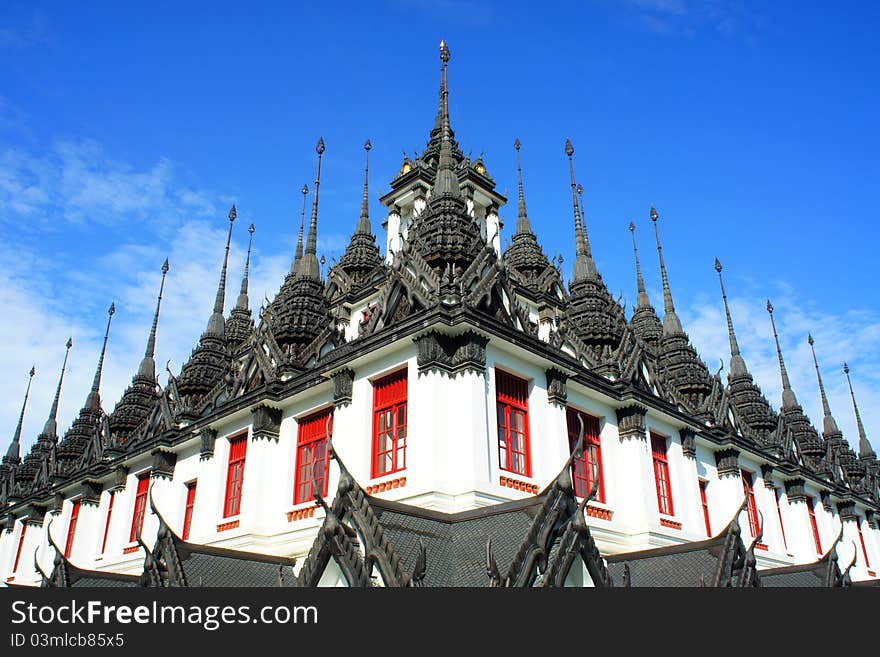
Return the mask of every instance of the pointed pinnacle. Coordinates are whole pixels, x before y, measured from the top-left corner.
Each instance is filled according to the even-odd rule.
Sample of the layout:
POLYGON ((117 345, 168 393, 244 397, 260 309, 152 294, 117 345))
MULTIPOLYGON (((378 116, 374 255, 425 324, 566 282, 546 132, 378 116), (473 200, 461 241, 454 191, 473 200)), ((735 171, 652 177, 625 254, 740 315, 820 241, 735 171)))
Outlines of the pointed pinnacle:
POLYGON ((765 305, 770 316, 780 367, 783 388, 782 395, 782 410, 789 410, 799 406, 794 392, 792 389, 784 362, 773 315, 774 309, 769 299, 765 305))
POLYGON ((49 417, 41 434, 52 437, 57 437, 57 416, 61 390, 65 371, 68 360, 70 350, 73 345, 71 336, 66 343, 66 351, 56 391, 50 411, 49 417))
POLYGON ((636 228, 635 223, 631 221, 628 227, 631 233, 632 238, 637 278, 637 308, 646 308, 650 307, 650 301, 647 294, 640 266, 635 233, 636 228))
POLYGON ((304 184, 301 191, 303 197, 302 202, 301 221, 299 229, 294 259, 290 269, 291 273, 296 273, 300 261, 303 255, 304 218, 307 200, 308 186, 304 184))
POLYGON ((811 334, 808 334, 808 343, 810 346, 818 380, 824 415, 823 424, 823 434, 827 436, 841 433, 832 415, 829 403, 826 394, 814 348, 814 341, 811 334))
POLYGON ((520 154, 521 144, 520 140, 516 137, 514 145, 517 155, 518 189, 518 206, 517 233, 531 233, 532 231, 527 214, 524 196, 522 171, 520 154))
POLYGON ((660 264, 664 296, 664 310, 663 331, 664 335, 670 335, 683 333, 682 326, 675 310, 662 251, 662 247, 659 234, 658 223, 659 215, 652 204, 650 211, 650 217, 654 225, 655 235, 660 264))
POLYGON ((298 276, 316 280, 320 279, 319 267, 316 254, 317 248, 317 233, 319 190, 322 158, 325 148, 322 136, 317 143, 316 150, 318 156, 317 169, 310 222, 306 244, 305 253, 299 265, 298 276))
POLYGON ((237 214, 235 205, 233 205, 229 213, 229 226, 223 264, 221 270, 221 274, 214 306, 213 312, 209 320, 205 333, 216 335, 222 337, 225 333, 225 321, 223 317, 223 309, 225 302, 225 292, 229 253, 230 249, 232 230, 237 214))
POLYGON ((729 374, 732 376, 742 375, 747 375, 748 373, 744 360, 741 355, 734 329, 722 275, 722 265, 716 256, 714 267, 718 274, 725 311, 728 328, 731 356, 731 365, 729 374))
POLYGON ((249 266, 251 254, 253 235, 255 231, 255 227, 253 223, 251 223, 248 229, 249 235, 249 241, 241 287, 239 295, 236 302, 236 308, 247 310, 249 305, 248 300, 249 266))
POLYGON ((859 454, 860 458, 869 459, 875 459, 876 455, 867 437, 864 426, 862 422, 854 394, 849 372, 850 372, 848 365, 845 362, 843 368, 847 379, 857 423, 859 438, 859 454))
POLYGON ((589 241, 581 221, 581 213, 577 198, 577 184, 575 180, 573 165, 573 159, 574 149, 569 139, 565 141, 565 152, 569 160, 570 178, 575 224, 575 237, 576 255, 573 269, 572 282, 578 282, 590 278, 598 278, 598 273, 592 257, 589 241))
POLYGON ((6 455, 7 460, 18 461, 20 454, 20 442, 24 417, 30 391, 32 380, 35 375, 35 366, 32 367, 29 373, 29 378, 19 419, 9 448, 6 455))
POLYGON ((102 347, 91 390, 86 401, 86 407, 97 411, 100 410, 100 400, 99 391, 104 359, 109 336, 110 325, 112 318, 115 313, 115 304, 112 303, 108 310, 108 318, 102 347))
POLYGON ((369 171, 369 153, 372 147, 371 142, 368 138, 364 144, 365 156, 365 169, 362 200, 360 217, 357 226, 356 233, 366 234, 368 235, 372 233, 369 217, 368 173, 369 171))
POLYGON ((138 370, 138 376, 145 377, 151 381, 155 381, 155 360, 154 362, 156 334, 160 309, 164 288, 165 280, 170 267, 167 257, 162 266, 162 276, 157 303, 150 332, 148 339, 144 357, 142 360, 138 370))

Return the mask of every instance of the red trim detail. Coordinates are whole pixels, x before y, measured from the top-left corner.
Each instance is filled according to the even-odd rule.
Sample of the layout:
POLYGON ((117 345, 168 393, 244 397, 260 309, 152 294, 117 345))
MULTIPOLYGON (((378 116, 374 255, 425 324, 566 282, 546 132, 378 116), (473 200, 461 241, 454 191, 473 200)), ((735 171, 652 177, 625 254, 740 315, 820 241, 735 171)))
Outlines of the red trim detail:
POLYGON ((752 537, 758 536, 760 532, 760 525, 755 498, 752 473, 741 468, 740 474, 744 493, 747 497, 747 514, 749 525, 749 529, 752 537))
POLYGON ((229 438, 229 458, 225 491, 223 517, 228 517, 238 515, 241 509, 241 502, 243 486, 243 478, 247 452, 248 434, 245 432, 229 438))
POLYGON ((146 508, 150 477, 150 470, 138 475, 138 480, 131 527, 129 542, 134 542, 138 533, 142 531, 146 508))
POLYGON ((496 368, 495 384, 496 382, 498 434, 499 468, 527 477, 531 477, 530 442, 530 433, 528 411, 528 382, 496 368))
POLYGON ((600 502, 605 502, 604 481, 602 462, 599 418, 569 406, 566 410, 567 428, 570 452, 576 445, 580 428, 578 417, 582 418, 584 425, 584 451, 582 456, 573 460, 571 468, 571 473, 575 496, 583 498, 588 494, 596 477, 599 477, 599 488, 595 499, 600 502))
POLYGON ((81 500, 76 500, 73 504, 68 528, 68 532, 65 546, 64 557, 69 559, 71 554, 77 526, 78 522, 78 518, 81 506, 81 500))
POLYGON ((667 444, 667 439, 652 432, 651 437, 652 457, 653 461, 658 507, 659 512, 666 515, 674 516, 674 509, 668 463, 667 444))
POLYGON ((311 507, 295 510, 287 512, 287 518, 288 522, 314 517, 317 506, 311 506, 311 507))
POLYGON ((105 553, 111 519, 116 495, 112 490, 109 494, 109 499, 108 508, 102 542, 101 549, 101 554, 105 553))
POLYGON ((759 549, 765 551, 769 550, 768 545, 758 542, 760 543, 756 543, 756 549, 759 549))
POLYGON ((297 420, 298 430, 293 504, 299 504, 313 501, 312 477, 322 490, 322 495, 326 496, 328 491, 328 481, 329 461, 327 449, 327 419, 330 418, 330 429, 332 433, 333 415, 333 408, 328 408, 304 417, 297 420))
POLYGON ((586 508, 586 516, 611 521, 613 516, 613 511, 607 509, 599 508, 594 506, 588 505, 586 508))
POLYGON ((678 530, 682 530, 682 523, 664 518, 660 518, 660 524, 665 527, 672 528, 678 530))
POLYGON ((196 492, 197 482, 196 480, 186 483, 187 495, 185 505, 184 520, 181 538, 186 541, 190 534, 196 492))
POLYGON ((856 523, 860 540, 861 546, 865 560, 866 564, 866 568, 870 569, 871 567, 870 561, 868 555, 862 531, 861 524, 858 518, 856 518, 856 523))
POLYGON ((367 486, 365 491, 368 495, 372 495, 378 492, 382 492, 402 487, 406 485, 406 477, 401 477, 373 485, 367 486))
POLYGON ((26 534, 27 526, 26 522, 22 521, 22 528, 19 540, 13 567, 13 574, 17 571, 22 550, 26 534))
POLYGON ((217 526, 217 531, 220 532, 236 528, 239 528, 240 522, 237 518, 237 520, 219 524, 217 526))
POLYGON ((823 554, 820 536, 815 515, 814 506, 814 498, 810 496, 806 496, 807 507, 814 540, 817 554, 821 555, 823 554))
POLYGON ((403 369, 373 382, 373 415, 371 477, 375 478, 404 470, 406 466, 406 442, 408 418, 407 397, 407 369, 403 369))
POLYGON ((778 490, 774 490, 774 496, 776 503, 780 526, 784 545, 785 550, 787 551, 787 543, 782 516, 781 510, 780 499, 780 494, 778 490))
POLYGON ((704 480, 698 480, 700 494, 706 532, 708 537, 712 537, 709 508, 707 498, 707 493, 708 481, 704 480))
POLYGON ((123 553, 125 554, 129 554, 137 552, 139 549, 139 545, 134 545, 136 546, 131 546, 123 548, 123 553))
POLYGON ((532 494, 538 494, 539 490, 538 486, 535 484, 524 482, 504 476, 501 476, 499 481, 500 485, 532 494))

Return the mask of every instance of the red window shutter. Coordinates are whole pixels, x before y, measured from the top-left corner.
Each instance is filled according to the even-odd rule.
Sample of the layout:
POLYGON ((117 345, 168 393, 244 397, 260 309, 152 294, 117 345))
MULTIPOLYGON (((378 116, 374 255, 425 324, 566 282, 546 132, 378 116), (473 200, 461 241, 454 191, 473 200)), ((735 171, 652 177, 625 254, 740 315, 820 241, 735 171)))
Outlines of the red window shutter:
POLYGON ((332 408, 323 410, 298 420, 298 431, 293 504, 305 503, 313 500, 312 480, 314 480, 322 495, 326 495, 329 463, 327 448, 328 428, 332 434, 332 425, 333 417, 332 408))
POLYGON ((528 410, 528 382, 500 370, 496 370, 496 382, 498 421, 499 465, 501 469, 525 476, 531 476, 530 445, 528 410))
POLYGON ((743 489, 744 493, 747 497, 747 513, 750 532, 752 537, 758 536, 760 529, 760 522, 758 517, 753 484, 753 476, 751 472, 741 469, 741 476, 743 489))
POLYGON ((813 536, 817 553, 817 554, 822 555, 823 553, 820 536, 815 515, 814 504, 814 499, 810 496, 806 496, 807 507, 813 536))
POLYGON ((109 495, 109 502, 102 542, 101 551, 101 555, 106 551, 106 546, 115 498, 116 497, 115 493, 111 491, 109 495))
POLYGON ((407 414, 407 370, 405 369, 373 382, 373 423, 372 478, 400 471, 406 468, 406 440, 408 419, 407 414))
POLYGON ((138 476, 138 481, 136 493, 135 502, 129 541, 134 542, 138 533, 142 530, 146 508, 150 477, 150 473, 146 472, 138 476))
POLYGON ((706 536, 712 537, 709 509, 707 498, 707 492, 708 482, 704 480, 699 480, 699 487, 706 532, 706 536))
POLYGON ((189 538, 196 492, 196 481, 193 481, 186 484, 187 492, 185 507, 184 520, 182 534, 183 541, 189 538))
POLYGON ((866 547, 862 530, 861 523, 857 517, 856 519, 856 524, 858 531, 861 547, 866 564, 866 568, 871 568, 871 566, 866 547))
POLYGON ((226 486, 224 500, 224 517, 238 515, 240 511, 247 446, 247 433, 229 438, 229 456, 226 486))
POLYGON ((787 543, 782 516, 781 509, 780 498, 780 494, 778 490, 776 490, 774 495, 778 514, 781 531, 783 540, 784 546, 787 552, 787 543))
POLYGON ((22 523, 22 528, 15 557, 13 569, 13 574, 17 571, 21 555, 22 550, 26 535, 27 525, 23 520, 22 523))
POLYGON ((574 450, 578 440, 580 429, 579 416, 583 422, 584 428, 584 436, 583 455, 572 462, 572 477, 575 495, 579 497, 585 497, 591 489, 594 481, 598 476, 599 486, 596 497, 599 502, 605 502, 600 435, 600 425, 599 418, 592 416, 573 408, 569 407, 566 412, 567 427, 570 451, 574 450))
POLYGON ((667 439, 661 436, 651 433, 652 455, 659 512, 666 515, 674 515, 674 509, 672 496, 670 476, 668 464, 667 447, 667 439))
POLYGON ((65 558, 69 558, 71 554, 81 505, 81 501, 79 499, 73 503, 69 525, 64 555, 65 558))

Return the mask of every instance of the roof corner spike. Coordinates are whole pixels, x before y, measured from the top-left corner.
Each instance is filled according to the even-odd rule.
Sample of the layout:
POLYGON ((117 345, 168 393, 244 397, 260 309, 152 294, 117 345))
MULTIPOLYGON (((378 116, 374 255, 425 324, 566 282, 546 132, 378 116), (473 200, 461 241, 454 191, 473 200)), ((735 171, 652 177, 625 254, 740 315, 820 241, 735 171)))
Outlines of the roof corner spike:
POLYGON ((315 147, 318 155, 316 176, 310 222, 306 243, 305 254, 300 262, 298 275, 307 279, 320 280, 319 266, 316 254, 317 248, 317 230, 318 214, 319 192, 322 157, 325 150, 325 145, 322 136, 315 147))
POLYGON ((522 174, 520 150, 521 150, 521 141, 516 137, 514 145, 517 155, 518 189, 518 215, 516 233, 532 233, 531 225, 527 215, 526 205, 524 197, 523 178, 522 174))
POLYGON ((635 223, 631 221, 628 228, 631 231, 637 277, 637 288, 638 292, 637 299, 637 308, 646 308, 650 307, 650 301, 647 294, 640 266, 635 233, 636 228, 635 223))
POLYGON ((828 436, 841 433, 832 415, 829 403, 826 394, 814 348, 814 340, 810 332, 808 335, 808 343, 810 346, 818 381, 823 408, 824 417, 823 422, 823 433, 828 436))
POLYGON ((365 155, 365 169, 362 200, 360 217, 357 226, 356 232, 368 235, 372 234, 372 231, 369 216, 369 198, 368 185, 369 163, 369 154, 372 147, 370 139, 367 139, 364 145, 365 155))
POLYGON ((99 391, 103 366, 112 318, 115 313, 115 303, 111 302, 108 312, 108 318, 102 347, 91 390, 86 401, 86 407, 96 410, 100 410, 100 398, 99 391))
POLYGON ((768 298, 766 308, 770 316, 771 323, 779 361, 783 389, 782 394, 782 410, 790 410, 798 406, 798 403, 794 392, 792 389, 784 362, 773 315, 774 307, 768 298))
POLYGON ((843 369, 847 379, 857 423, 859 438, 859 454, 860 458, 869 459, 875 459, 876 455, 867 437, 865 429, 860 415, 849 374, 850 370, 846 362, 843 364, 843 369))
POLYGON ((658 224, 659 215, 653 204, 650 209, 650 217, 654 225, 655 235, 660 265, 664 297, 664 308, 665 314, 663 322, 663 329, 664 335, 678 334, 683 333, 680 321, 675 310, 668 279, 668 276, 663 256, 658 224))
POLYGON ((740 352, 733 325, 727 297, 722 275, 722 265, 716 256, 714 266, 718 274, 725 311, 728 329, 731 355, 730 376, 744 375, 748 374, 744 360, 740 352))
POLYGON ((302 258, 303 254, 304 222, 308 191, 309 191, 308 186, 304 184, 301 191, 303 197, 302 202, 301 221, 298 234, 298 239, 295 252, 294 260, 291 267, 291 273, 297 273, 298 265, 302 258))
POLYGON ((575 225, 575 236, 576 254, 572 276, 572 283, 580 282, 588 278, 596 278, 598 274, 595 264, 592 259, 589 241, 581 220, 581 212, 577 198, 577 185, 574 174, 573 161, 574 148, 570 140, 566 138, 565 145, 565 153, 569 161, 570 177, 575 225))
POLYGON ((36 373, 34 365, 29 372, 29 378, 17 426, 10 445, 6 454, 6 462, 18 462, 20 455, 20 442, 24 417, 30 391, 32 380, 36 373))

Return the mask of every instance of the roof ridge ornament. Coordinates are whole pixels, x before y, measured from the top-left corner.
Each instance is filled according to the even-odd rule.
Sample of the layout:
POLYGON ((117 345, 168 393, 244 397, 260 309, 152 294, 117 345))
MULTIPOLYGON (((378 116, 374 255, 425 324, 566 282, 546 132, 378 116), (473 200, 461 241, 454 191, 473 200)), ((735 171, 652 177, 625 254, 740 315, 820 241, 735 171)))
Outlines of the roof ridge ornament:
POLYGON ((856 417, 859 436, 859 454, 860 458, 871 459, 875 459, 876 455, 866 434, 864 426, 862 422, 854 394, 850 376, 850 369, 845 361, 843 369, 846 376, 853 403, 854 412, 856 417))

